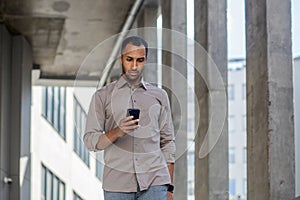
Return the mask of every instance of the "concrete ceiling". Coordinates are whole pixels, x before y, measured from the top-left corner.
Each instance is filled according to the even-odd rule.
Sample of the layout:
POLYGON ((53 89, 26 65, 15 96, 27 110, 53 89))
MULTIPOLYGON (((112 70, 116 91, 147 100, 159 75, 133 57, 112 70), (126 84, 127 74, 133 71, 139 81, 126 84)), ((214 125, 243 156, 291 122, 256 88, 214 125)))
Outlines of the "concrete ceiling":
MULTIPOLYGON (((20 33, 26 37, 33 47, 33 55, 34 63, 40 70, 40 78, 67 79, 74 79, 80 66, 90 51, 100 43, 112 36, 120 32, 127 16, 135 0, 1 0, 1 6, 0 15, 2 23, 7 24, 10 30, 16 33, 20 33)), ((89 62, 89 67, 82 73, 91 78, 100 76, 105 63, 99 63, 97 59, 104 60, 108 57, 111 51, 113 43, 107 43, 104 48, 97 52, 98 58, 89 62)), ((152 0, 147 3, 157 3, 157 1, 152 0)))

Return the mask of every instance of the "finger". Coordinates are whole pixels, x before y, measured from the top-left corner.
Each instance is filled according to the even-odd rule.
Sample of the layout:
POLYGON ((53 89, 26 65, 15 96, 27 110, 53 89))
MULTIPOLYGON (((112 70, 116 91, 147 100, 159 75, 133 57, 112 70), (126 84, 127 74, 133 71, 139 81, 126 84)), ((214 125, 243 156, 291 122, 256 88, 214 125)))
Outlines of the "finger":
POLYGON ((135 124, 139 122, 139 119, 134 119, 136 120, 131 120, 123 123, 125 124, 122 125, 127 126, 133 126, 131 125, 135 124))
POLYGON ((127 126, 123 127, 123 130, 127 132, 131 132, 140 127, 139 125, 129 125, 131 126, 127 126))
POLYGON ((131 125, 129 126, 123 127, 123 129, 128 131, 132 131, 140 127, 139 125, 131 125))
POLYGON ((125 118, 120 121, 126 122, 131 121, 133 118, 133 116, 129 116, 125 118))
POLYGON ((133 125, 138 123, 139 121, 139 119, 134 119, 136 120, 132 120, 128 122, 129 125, 133 125))

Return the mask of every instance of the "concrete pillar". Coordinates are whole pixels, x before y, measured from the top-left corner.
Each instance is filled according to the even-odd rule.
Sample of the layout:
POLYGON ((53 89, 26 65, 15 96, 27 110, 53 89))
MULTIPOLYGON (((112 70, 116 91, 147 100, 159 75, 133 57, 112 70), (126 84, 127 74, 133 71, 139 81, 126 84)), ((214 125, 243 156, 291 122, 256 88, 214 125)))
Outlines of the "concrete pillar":
POLYGON ((163 56, 162 61, 163 65, 162 70, 162 80, 163 86, 168 93, 170 99, 173 119, 176 137, 176 154, 175 173, 174 177, 175 183, 175 192, 174 196, 176 200, 187 199, 187 144, 187 59, 187 49, 186 26, 186 1, 178 0, 162 0, 161 3, 162 12, 163 28, 172 29, 170 30, 163 30, 162 36, 163 48, 163 56))
POLYGON ((291 41, 291 1, 271 0, 246 0, 246 45, 247 55, 246 59, 247 103, 247 155, 248 199, 262 199, 266 200, 293 199, 295 196, 295 177, 294 142, 293 87, 291 41))
POLYGON ((147 64, 145 68, 144 69, 143 77, 145 81, 153 84, 157 85, 158 80, 157 75, 158 66, 157 68, 157 26, 158 8, 156 7, 151 7, 145 6, 138 20, 138 34, 142 37, 147 41, 149 45, 148 54, 147 64))
POLYGON ((298 77, 300 77, 300 57, 299 57, 294 60, 294 68, 293 72, 294 78, 294 110, 295 118, 294 116, 295 128, 295 180, 295 196, 299 196, 300 198, 300 81, 298 77))
POLYGON ((227 39, 226 0, 194 0, 195 18, 195 38, 196 42, 195 49, 195 84, 196 102, 199 107, 195 109, 197 133, 195 139, 195 196, 197 200, 223 200, 228 199, 228 145, 227 100, 226 96, 227 84, 227 39))
POLYGON ((31 79, 32 55, 31 48, 27 41, 21 36, 11 36, 7 31, 4 26, 1 26, 1 49, 6 51, 1 52, 1 107, 1 160, 0 167, 1 165, 1 199, 23 199, 25 200, 30 199, 30 120, 31 98, 31 79), (9 185, 3 182, 4 177, 8 177, 12 179, 12 183, 9 185))
POLYGON ((9 164, 10 156, 10 149, 9 151, 10 143, 9 145, 10 137, 10 104, 11 98, 10 94, 11 90, 10 78, 11 74, 11 37, 4 25, 0 25, 0 85, 0 98, 1 96, 0 103, 0 199, 7 200, 9 199, 9 190, 10 186, 3 181, 5 177, 10 177, 10 162, 9 164))

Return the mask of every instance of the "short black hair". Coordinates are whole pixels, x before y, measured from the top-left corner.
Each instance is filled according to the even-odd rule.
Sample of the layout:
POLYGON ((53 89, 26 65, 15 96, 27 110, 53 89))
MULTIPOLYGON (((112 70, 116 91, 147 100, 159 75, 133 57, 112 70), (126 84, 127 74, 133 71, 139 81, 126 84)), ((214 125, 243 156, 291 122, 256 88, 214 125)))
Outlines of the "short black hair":
POLYGON ((147 58, 148 50, 148 44, 143 38, 136 36, 131 36, 126 38, 125 38, 122 43, 121 49, 121 53, 122 55, 123 51, 127 44, 131 43, 132 44, 135 46, 139 46, 142 45, 145 47, 146 54, 146 58, 147 58))

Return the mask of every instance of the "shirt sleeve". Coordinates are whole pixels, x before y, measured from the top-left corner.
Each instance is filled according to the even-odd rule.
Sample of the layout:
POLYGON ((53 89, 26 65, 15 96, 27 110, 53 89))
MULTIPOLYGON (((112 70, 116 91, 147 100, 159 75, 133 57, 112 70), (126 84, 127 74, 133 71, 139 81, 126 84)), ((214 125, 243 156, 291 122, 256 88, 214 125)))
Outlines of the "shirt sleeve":
POLYGON ((161 115, 159 120, 160 130, 160 147, 163 154, 168 164, 169 163, 174 163, 175 161, 175 149, 176 151, 175 142, 174 130, 171 113, 169 100, 166 92, 164 90, 162 98, 162 106, 161 115))
POLYGON ((87 116, 85 132, 83 138, 84 143, 87 148, 91 151, 97 151, 96 145, 101 134, 104 134, 105 112, 103 102, 99 93, 100 92, 96 92, 93 96, 90 105, 89 110, 87 116))

